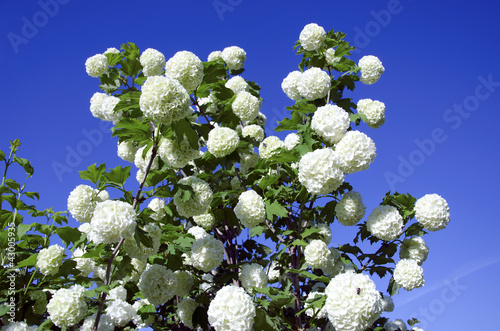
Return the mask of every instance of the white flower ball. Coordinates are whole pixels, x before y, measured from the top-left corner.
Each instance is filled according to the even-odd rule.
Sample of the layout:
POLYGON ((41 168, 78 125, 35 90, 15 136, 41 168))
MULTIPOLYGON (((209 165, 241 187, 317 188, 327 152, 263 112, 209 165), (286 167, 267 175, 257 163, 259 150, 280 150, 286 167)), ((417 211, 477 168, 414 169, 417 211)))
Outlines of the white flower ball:
POLYGON ((178 270, 174 272, 174 273, 177 279, 177 285, 175 289, 175 295, 180 296, 178 297, 183 297, 188 295, 193 285, 194 281, 192 274, 190 273, 191 272, 178 270))
POLYGON ((189 177, 183 178, 178 182, 179 184, 188 185, 192 187, 195 195, 191 195, 190 199, 186 201, 182 201, 180 191, 178 191, 174 197, 174 203, 180 216, 189 217, 204 214, 210 205, 213 197, 213 193, 208 183, 194 176, 189 177))
POLYGON ((197 239, 200 239, 206 236, 210 236, 202 227, 198 226, 194 226, 190 228, 189 227, 188 233, 194 236, 196 240, 197 239))
POLYGON ((264 131, 262 127, 258 125, 254 124, 246 126, 245 126, 242 131, 242 136, 245 137, 249 137, 260 142, 264 139, 264 131))
POLYGON ((258 193, 253 190, 249 190, 240 194, 237 205, 235 206, 234 211, 237 217, 244 226, 248 228, 252 228, 264 222, 265 220, 265 204, 263 199, 258 193))
POLYGON ((319 292, 313 291, 308 294, 305 302, 304 303, 304 308, 306 309, 305 314, 310 317, 316 316, 314 317, 317 319, 327 318, 327 312, 325 304, 321 309, 320 309, 313 307, 312 304, 306 302, 315 299, 322 296, 324 296, 327 294, 319 292))
POLYGON ((330 277, 334 277, 339 274, 347 270, 347 267, 340 257, 340 253, 341 252, 336 249, 332 248, 329 249, 332 253, 332 257, 328 260, 326 265, 322 268, 321 269, 326 276, 330 277))
POLYGON ((134 208, 129 204, 123 201, 113 201, 109 200, 97 204, 91 222, 91 230, 87 236, 93 243, 98 244, 103 243, 107 244, 119 242, 121 238, 128 238, 134 235, 136 224, 136 214, 134 208))
POLYGON ((395 283, 403 288, 408 291, 410 291, 416 288, 422 287, 425 283, 422 266, 418 265, 417 261, 410 259, 401 259, 396 265, 393 276, 395 283))
POLYGON ((151 48, 149 48, 144 51, 140 57, 140 62, 143 67, 143 72, 146 77, 151 76, 155 76, 163 74, 163 69, 165 65, 165 55, 160 52, 151 48))
POLYGON ((85 223, 81 224, 78 228, 78 230, 82 233, 88 234, 90 232, 91 228, 90 223, 85 223))
POLYGON ((429 249, 426 244, 423 238, 419 237, 412 237, 404 239, 400 246, 400 259, 412 259, 416 261, 420 266, 426 260, 429 252, 429 249))
POLYGON ((410 330, 413 331, 425 331, 421 328, 419 327, 414 327, 410 330))
POLYGON ((278 153, 278 149, 281 148, 285 148, 285 143, 282 141, 276 136, 269 136, 262 141, 259 146, 259 151, 260 157, 267 159, 278 153))
POLYGON ((6 325, 1 327, 1 331, 37 331, 38 329, 38 327, 34 327, 28 326, 26 322, 23 321, 21 322, 10 323, 6 325))
POLYGON ((234 76, 228 80, 225 84, 225 88, 226 87, 232 90, 235 95, 239 94, 239 93, 244 91, 248 92, 249 90, 249 85, 243 77, 239 76, 234 76))
POLYGON ((119 103, 120 99, 114 96, 110 96, 104 93, 96 92, 92 97, 90 101, 90 110, 93 116, 102 120, 106 121, 110 121, 116 124, 121 117, 120 113, 115 113, 114 110, 115 106, 119 103))
POLYGON ((203 79, 203 70, 204 68, 201 60, 194 54, 188 51, 178 51, 172 58, 168 60, 165 66, 165 75, 175 79, 189 92, 194 91, 201 83, 203 79))
POLYGON ((239 143, 239 137, 237 132, 227 127, 215 127, 209 132, 208 137, 207 145, 208 151, 216 157, 224 157, 232 153, 237 147, 239 143))
POLYGON ((320 239, 327 245, 329 245, 331 241, 331 230, 329 226, 329 225, 322 223, 320 224, 318 224, 314 227, 320 230, 319 234, 321 238, 320 239))
POLYGON ((268 264, 268 272, 267 270, 268 281, 272 283, 278 281, 281 276, 280 270, 276 267, 278 267, 278 262, 277 264, 276 260, 273 260, 269 266, 268 264))
POLYGON ((234 114, 244 122, 249 122, 254 120, 259 113, 261 104, 260 100, 249 92, 245 91, 242 91, 236 95, 236 97, 231 105, 234 114))
POLYGON ((317 195, 329 194, 339 187, 344 181, 344 174, 339 168, 339 158, 336 152, 329 148, 323 148, 304 154, 299 161, 299 180, 309 193, 317 195))
POLYGON ((224 256, 224 247, 222 243, 218 240, 211 236, 206 236, 196 240, 192 245, 190 257, 192 265, 196 268, 205 272, 208 272, 219 266, 223 260, 224 256))
POLYGON ((217 100, 213 92, 211 92, 208 97, 199 98, 198 100, 198 104, 199 106, 208 105, 205 111, 208 113, 216 113, 218 109, 218 107, 216 103, 216 99, 217 100))
POLYGON ((363 56, 359 61, 358 65, 361 70, 361 75, 360 80, 365 84, 370 85, 376 83, 380 78, 383 73, 384 73, 385 69, 382 64, 382 62, 375 56, 369 55, 367 56, 363 56))
POLYGON ((327 297, 325 304, 329 319, 337 330, 350 331, 362 331, 368 328, 380 315, 382 309, 380 293, 376 289, 375 283, 366 275, 349 272, 338 275, 331 280, 325 290, 327 297))
POLYGON ((310 23, 305 26, 301 32, 299 38, 301 45, 305 50, 310 51, 314 51, 318 49, 322 45, 326 38, 326 33, 323 27, 319 26, 314 23, 310 23))
POLYGON ((304 250, 304 255, 306 263, 308 263, 311 268, 320 269, 326 266, 328 262, 328 260, 332 259, 332 253, 323 240, 315 239, 308 244, 304 250))
POLYGON ((102 110, 102 106, 104 102, 108 96, 106 93, 97 92, 95 93, 94 93, 90 100, 90 110, 93 116, 100 119, 104 119, 104 115, 102 110))
POLYGON ((39 315, 43 315, 46 311, 47 304, 48 302, 46 293, 42 290, 38 290, 30 293, 30 298, 36 301, 34 305, 32 305, 32 310, 34 314, 39 315))
POLYGON ((400 319, 397 319, 393 321, 389 321, 384 324, 384 330, 389 331, 407 331, 407 329, 406 325, 404 321, 400 319))
POLYGON ((194 216, 193 217, 194 222, 198 225, 208 230, 212 228, 215 224, 215 220, 214 215, 210 212, 206 212, 206 213, 194 216))
POLYGON ((110 290, 106 299, 109 300, 121 300, 125 301, 127 296, 127 290, 122 286, 124 285, 120 285, 110 290))
POLYGON ((87 276, 92 272, 95 267, 95 263, 94 259, 90 258, 84 258, 80 257, 82 256, 86 253, 86 249, 77 248, 73 251, 72 258, 77 264, 76 269, 80 271, 82 276, 86 277, 87 276))
POLYGON ((117 153, 119 157, 125 161, 129 162, 134 163, 136 153, 138 148, 135 146, 133 142, 129 141, 124 141, 120 142, 118 144, 118 148, 117 153))
POLYGON ((123 327, 131 321, 136 315, 136 311, 133 306, 125 301, 121 300, 112 300, 108 305, 105 311, 112 321, 115 326, 119 327, 123 327))
POLYGON ((287 150, 291 150, 297 145, 300 143, 300 137, 298 134, 294 133, 289 133, 285 138, 284 143, 287 150))
POLYGON ((121 51, 114 47, 110 47, 112 48, 107 48, 107 50, 103 53, 104 55, 109 54, 119 54, 120 52, 121 51))
POLYGON ((248 173, 250 169, 254 167, 260 158, 260 155, 254 152, 250 152, 250 153, 242 155, 241 154, 240 167, 240 173, 244 175, 248 173))
POLYGON ((136 179, 140 185, 146 178, 146 175, 144 171, 140 169, 138 169, 136 173, 136 179))
POLYGON ((312 100, 320 99, 326 96, 331 86, 331 81, 329 75, 324 71, 319 68, 312 67, 308 69, 300 75, 300 79, 297 86, 299 92, 301 96, 307 99, 312 100))
POLYGON ((302 97, 298 89, 298 85, 302 74, 300 71, 292 71, 284 78, 282 82, 281 87, 283 91, 291 100, 296 101, 300 100, 302 97))
MULTIPOLYGON (((258 125, 265 127, 267 122, 267 117, 261 112, 260 111, 256 117, 253 122, 258 125)), ((244 122, 245 126, 246 125, 249 124, 244 122)))
POLYGON ((81 321, 85 316, 87 312, 87 307, 83 293, 86 289, 79 285, 74 285, 67 289, 60 289, 55 292, 47 305, 47 311, 52 322, 60 328, 73 326, 81 321))
POLYGON ((151 239, 150 243, 153 247, 147 247, 141 243, 140 246, 138 246, 134 236, 132 236, 126 239, 123 245, 127 253, 131 258, 135 258, 139 260, 144 260, 157 253, 159 248, 161 244, 160 240, 161 238, 161 229, 156 225, 152 223, 144 225, 144 230, 151 239))
MULTIPOLYGON (((110 317, 106 314, 101 314, 99 322, 98 331, 111 331, 115 330, 115 328, 113 322, 110 317)), ((86 318, 83 323, 79 330, 80 331, 93 331, 93 329, 97 315, 96 313, 86 318)))
POLYGON ((165 206, 165 202, 163 199, 155 198, 149 202, 148 207, 150 209, 155 212, 149 216, 154 220, 158 221, 162 220, 165 216, 166 215, 165 206))
POLYGON ((47 276, 56 274, 59 270, 59 268, 62 264, 63 260, 65 256, 65 252, 64 248, 56 244, 40 250, 37 257, 36 266, 43 275, 47 276))
POLYGON ((253 326, 256 313, 255 307, 251 297, 247 294, 243 288, 231 285, 227 285, 219 290, 210 304, 208 310, 208 319, 212 327, 214 327, 216 331, 251 331, 253 326))
POLYGON ((391 312, 393 311, 395 307, 394 302, 391 296, 387 295, 382 295, 382 310, 387 312, 391 312))
POLYGON ((337 219, 342 225, 347 226, 351 226, 355 225, 364 217, 366 208, 362 200, 362 197, 360 193, 355 191, 350 191, 345 193, 339 202, 335 205, 335 212, 337 219))
POLYGON ((376 148, 373 140, 363 133, 355 130, 347 132, 337 144, 335 149, 339 156, 341 169, 347 174, 351 174, 359 171, 368 169, 370 165, 374 160, 376 155, 376 148))
POLYGON ((177 313, 182 323, 189 328, 193 329, 194 327, 192 323, 192 317, 194 312, 198 306, 197 302, 194 300, 190 298, 185 298, 180 301, 178 307, 177 313))
POLYGON ((89 222, 91 218, 98 200, 97 199, 97 191, 93 189, 87 185, 78 185, 70 194, 67 201, 67 207, 73 218, 80 222, 89 222))
POLYGON ((338 143, 345 134, 350 125, 349 114, 343 109, 335 105, 328 104, 322 107, 318 107, 311 120, 311 128, 328 143, 331 145, 338 143))
POLYGON ((268 277, 264 269, 260 264, 256 263, 249 264, 244 264, 239 272, 239 278, 243 287, 248 293, 253 294, 253 287, 259 288, 263 288, 267 287, 268 277))
POLYGON ((232 47, 227 47, 223 50, 221 55, 229 70, 234 71, 239 70, 244 67, 244 63, 246 59, 246 53, 242 48, 235 46, 230 46, 232 47))
POLYGON ((86 71, 88 75, 95 78, 100 76, 106 72, 108 68, 108 64, 107 57, 103 54, 97 54, 93 56, 88 58, 85 63, 86 71))
MULTIPOLYGON (((149 149, 144 157, 143 156, 144 149, 146 148, 146 145, 139 148, 138 149, 135 155, 134 159, 134 163, 138 169, 143 170, 141 171, 145 172, 152 156, 152 148, 149 149)), ((156 156, 151 164, 150 170, 153 170, 158 169, 159 163, 158 156, 156 156)))
POLYGON ((416 201, 414 209, 415 211, 415 216, 418 222, 422 224, 424 228, 430 231, 437 231, 446 228, 446 227, 450 221, 450 216, 449 207, 446 200, 437 194, 427 194, 421 198, 416 201))
POLYGON ((327 61, 328 65, 333 66, 341 60, 341 57, 335 56, 335 52, 336 53, 334 48, 329 48, 325 53, 326 63, 327 61))
POLYGON ((379 128, 385 121, 385 103, 376 100, 366 99, 362 99, 358 101, 357 106, 358 113, 363 116, 363 118, 369 127, 374 128, 379 128))
POLYGON ((212 51, 208 56, 207 60, 208 62, 222 60, 222 52, 220 51, 212 51))
POLYGON ((367 230, 373 234, 376 237, 382 240, 389 241, 397 239, 402 233, 404 224, 403 219, 399 212, 395 207, 387 205, 376 207, 368 217, 366 222, 367 230))
POLYGON ((174 121, 184 118, 190 109, 190 100, 189 95, 184 87, 175 79, 169 77, 159 76, 152 76, 147 78, 142 87, 142 91, 139 102, 140 108, 144 115, 151 118, 155 121, 167 125, 174 121))
POLYGON ((182 168, 186 166, 189 162, 199 157, 200 153, 199 149, 192 148, 187 138, 183 138, 185 139, 180 143, 176 140, 170 139, 162 139, 160 145, 158 149, 158 154, 162 160, 170 166, 174 168, 182 168))
POLYGON ((142 274, 139 281, 138 286, 145 298, 153 305, 160 305, 168 301, 175 295, 177 288, 177 278, 175 274, 164 266, 156 264, 147 267, 145 271, 142 274))

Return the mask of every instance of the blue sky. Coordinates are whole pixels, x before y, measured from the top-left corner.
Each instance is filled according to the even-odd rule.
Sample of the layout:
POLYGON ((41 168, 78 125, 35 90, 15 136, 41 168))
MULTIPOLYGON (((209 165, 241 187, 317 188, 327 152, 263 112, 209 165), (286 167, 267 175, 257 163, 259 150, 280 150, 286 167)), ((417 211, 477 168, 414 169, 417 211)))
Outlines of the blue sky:
MULTIPOLYGON (((204 61, 211 51, 234 45, 244 48, 247 54, 244 77, 262 85, 263 111, 268 117, 267 134, 272 134, 273 122, 287 115, 286 107, 292 104, 280 88, 281 82, 290 71, 296 70, 300 58, 291 50, 305 24, 314 22, 328 30, 333 29, 347 33, 347 39, 360 49, 353 57, 356 62, 364 55, 377 55, 387 70, 378 83, 371 86, 359 86, 352 95, 355 102, 362 98, 378 99, 386 104, 386 123, 378 130, 360 126, 377 144, 377 158, 368 171, 348 176, 347 180, 362 194, 369 211, 379 204, 383 195, 390 190, 412 193, 417 199, 427 193, 439 193, 450 204, 452 220, 447 229, 425 236, 431 252, 423 266, 426 279, 425 287, 408 293, 403 291, 395 297, 396 311, 392 318, 419 317, 425 330, 452 330, 479 323, 490 329, 495 326, 498 304, 495 299, 499 293, 500 249, 496 243, 496 234, 500 230, 495 210, 499 195, 496 188, 500 183, 498 147, 500 132, 494 128, 500 119, 500 67, 498 62, 500 31, 496 20, 500 7, 496 1, 428 1, 424 0, 344 1, 270 1, 230 0, 208 1, 101 1, 53 0, 31 1, 0 0, 0 56, 3 76, 0 81, 1 111, 0 149, 7 151, 9 140, 19 138, 23 144, 19 156, 29 158, 35 168, 35 176, 28 180, 28 189, 40 192, 39 209, 53 206, 57 210, 65 210, 67 196, 74 187, 82 183, 77 172, 92 164, 105 162, 109 166, 126 165, 116 155, 116 138, 112 139, 109 130, 90 114, 88 102, 100 83, 86 74, 84 64, 88 57, 129 41, 136 43, 141 50, 151 47, 162 51, 168 59, 180 50, 192 51, 204 61), (65 165, 67 172, 54 171, 55 164, 65 165)), ((349 236, 337 223, 333 227, 334 243, 337 230, 340 237, 349 236)))

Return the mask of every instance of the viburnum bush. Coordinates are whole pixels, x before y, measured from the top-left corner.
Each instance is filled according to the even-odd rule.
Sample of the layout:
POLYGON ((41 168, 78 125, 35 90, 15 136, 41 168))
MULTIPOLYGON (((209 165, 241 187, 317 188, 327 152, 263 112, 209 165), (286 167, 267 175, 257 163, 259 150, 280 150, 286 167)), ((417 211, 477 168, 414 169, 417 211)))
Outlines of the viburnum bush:
POLYGON ((118 138, 117 154, 131 166, 109 168, 103 163, 79 172, 83 182, 67 195, 68 214, 51 210, 40 211, 22 200, 39 196, 6 176, 8 168, 17 162, 31 176, 34 172, 28 160, 17 157, 20 141, 12 141, 10 155, 0 153, 5 166, 1 189, 1 302, 2 330, 26 330, 35 325, 41 330, 130 330, 151 327, 155 330, 326 330, 349 331, 376 330, 407 330, 419 321, 388 320, 382 314, 395 308, 391 298, 400 288, 409 291, 424 285, 423 266, 429 250, 422 236, 446 227, 450 219, 447 202, 435 193, 416 199, 409 194, 387 193, 377 208, 367 212, 361 194, 347 182, 357 172, 367 170, 376 157, 375 142, 357 127, 363 120, 371 129, 383 126, 386 106, 381 102, 367 98, 353 103, 352 94, 357 83, 375 84, 385 70, 380 59, 371 55, 361 58, 357 64, 349 58, 354 47, 344 40, 345 34, 310 24, 305 27, 294 47, 301 58, 299 69, 283 78, 282 89, 290 99, 289 117, 281 120, 275 130, 290 132, 284 142, 277 136, 265 136, 259 84, 241 77, 247 53, 235 45, 210 54, 206 63, 189 51, 180 51, 167 61, 160 51, 149 48, 141 52, 132 42, 90 57, 85 64, 88 75, 99 78, 101 91, 90 98, 91 115, 114 124, 111 135, 118 138), (330 225, 337 222, 339 231, 346 225, 359 228, 352 242, 332 246, 330 225), (374 276, 389 282, 387 288, 375 288, 374 276), (80 224, 78 228, 63 226, 70 216, 80 224), (46 222, 26 222, 25 216, 45 218, 46 222))

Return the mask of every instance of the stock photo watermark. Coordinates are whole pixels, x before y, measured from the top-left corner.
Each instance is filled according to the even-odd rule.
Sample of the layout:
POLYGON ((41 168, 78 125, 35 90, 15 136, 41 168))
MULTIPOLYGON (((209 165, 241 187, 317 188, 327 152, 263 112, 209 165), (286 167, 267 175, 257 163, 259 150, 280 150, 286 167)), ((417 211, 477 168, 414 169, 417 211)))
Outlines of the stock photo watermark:
MULTIPOLYGON (((411 152, 406 155, 399 155, 398 158, 399 163, 396 171, 386 171, 384 174, 385 180, 392 191, 396 191, 396 184, 402 183, 409 177, 415 173, 416 169, 423 164, 432 155, 437 151, 438 145, 443 143, 449 138, 445 128, 438 127, 433 129, 428 137, 421 139, 415 139, 413 143, 417 146, 411 152)), ((477 77, 478 83, 474 89, 473 93, 465 97, 462 102, 454 103, 453 106, 444 111, 443 116, 443 121, 453 130, 457 130, 461 127, 464 120, 470 117, 472 113, 479 109, 481 102, 487 100, 495 91, 497 87, 500 87, 500 82, 493 80, 492 73, 486 77, 481 75, 477 77)))
POLYGON ((49 23, 50 19, 55 17, 59 13, 61 5, 65 5, 72 0, 39 0, 37 3, 40 9, 33 14, 21 18, 22 25, 20 29, 17 33, 12 31, 7 34, 7 37, 15 53, 19 53, 21 45, 25 45, 37 35, 41 29, 49 23))
POLYGON ((225 19, 224 15, 228 12, 233 12, 236 7, 240 5, 243 1, 244 0, 214 0, 212 3, 213 7, 219 18, 222 23, 225 19))
POLYGON ((15 268, 15 250, 16 232, 16 228, 14 223, 10 223, 7 228, 8 234, 8 243, 4 253, 5 258, 5 262, 4 267, 9 270, 7 274, 8 284, 8 296, 7 301, 5 304, 8 308, 7 314, 9 322, 13 323, 15 322, 16 312, 15 291, 16 289, 15 283, 17 271, 15 268))

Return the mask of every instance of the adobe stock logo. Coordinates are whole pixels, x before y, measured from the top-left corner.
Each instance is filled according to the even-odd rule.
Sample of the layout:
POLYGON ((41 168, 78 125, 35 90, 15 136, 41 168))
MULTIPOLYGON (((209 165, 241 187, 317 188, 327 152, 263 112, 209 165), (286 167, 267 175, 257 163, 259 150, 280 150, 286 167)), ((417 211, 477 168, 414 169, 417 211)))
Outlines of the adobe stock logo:
POLYGON ((223 22, 225 18, 224 19, 224 14, 227 12, 231 12, 244 1, 242 0, 213 0, 212 4, 221 22, 223 22))
POLYGON ((23 16, 21 19, 22 25, 20 33, 10 32, 6 35, 16 55, 19 51, 19 47, 23 44, 26 44, 38 34, 39 30, 48 24, 49 20, 57 15, 60 9, 60 5, 64 5, 70 2, 70 0, 39 0, 37 3, 41 9, 29 17, 23 16))

